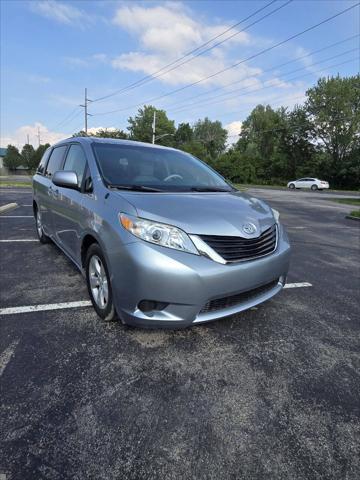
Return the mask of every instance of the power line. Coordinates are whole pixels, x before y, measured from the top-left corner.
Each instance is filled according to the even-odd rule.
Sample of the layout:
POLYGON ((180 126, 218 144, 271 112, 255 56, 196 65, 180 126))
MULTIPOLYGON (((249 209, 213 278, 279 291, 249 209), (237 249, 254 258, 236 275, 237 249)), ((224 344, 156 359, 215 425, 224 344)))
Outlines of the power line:
MULTIPOLYGON (((248 112, 248 109, 244 110, 239 110, 228 112, 227 112, 221 116, 224 117, 231 115, 248 112)), ((345 64, 350 63, 357 60, 357 58, 353 58, 353 59, 339 63, 340 64, 333 65, 330 67, 328 68, 333 68, 337 66, 340 66, 345 64)), ((282 95, 273 99, 273 101, 279 99, 284 99, 284 97, 283 93, 282 95)), ((304 94, 300 95, 302 96, 296 97, 299 98, 304 98, 304 94)), ((289 97, 285 97, 285 98, 289 99, 293 99, 293 97, 291 96, 289 97)))
MULTIPOLYGON (((281 105, 284 101, 289 100, 296 100, 297 98, 301 98, 303 99, 305 95, 303 94, 301 95, 284 97, 284 95, 281 95, 272 99, 272 102, 279 100, 281 100, 282 101, 278 104, 281 105)), ((240 113, 245 113, 249 112, 249 108, 245 110, 234 110, 230 112, 226 112, 226 113, 221 115, 222 118, 227 117, 230 115, 236 115, 240 113)), ((351 59, 332 66, 332 68, 352 62, 356 60, 357 59, 351 59)), ((269 105, 272 105, 268 102, 264 102, 260 103, 263 105, 265 103, 269 105)))
MULTIPOLYGON (((174 110, 169 109, 174 113, 180 113, 187 110, 195 105, 206 106, 215 104, 224 101, 230 100, 238 97, 231 96, 227 98, 221 98, 221 100, 217 100, 213 101, 214 99, 230 95, 232 93, 246 91, 243 95, 247 95, 256 92, 269 88, 276 87, 276 85, 270 85, 265 86, 248 91, 247 90, 252 87, 243 87, 229 91, 213 97, 209 103, 209 99, 201 100, 190 105, 190 104, 183 107, 179 107, 174 110)), ((296 69, 290 72, 285 73, 286 76, 294 73, 298 71, 306 70, 308 68, 312 67, 341 56, 351 53, 355 51, 359 51, 359 48, 353 48, 339 54, 327 58, 323 60, 306 66, 301 68, 296 69)), ((310 72, 303 75, 298 76, 288 79, 282 77, 284 76, 275 77, 275 79, 291 81, 311 75, 324 71, 324 69, 321 69, 314 72, 310 72)), ((342 62, 342 63, 326 67, 326 69, 332 68, 341 65, 346 62, 342 62)), ((270 79, 265 82, 266 83, 273 81, 274 79, 270 79)), ((355 59, 349 61, 357 60, 355 59)))
MULTIPOLYGON (((182 101, 178 101, 171 104, 167 106, 167 108, 181 104, 185 101, 191 100, 205 95, 209 95, 217 91, 223 90, 230 86, 234 85, 249 79, 255 78, 261 76, 266 73, 276 70, 292 63, 294 63, 321 52, 328 49, 349 41, 354 39, 360 36, 360 34, 357 34, 340 41, 339 41, 317 50, 310 52, 305 55, 298 57, 294 59, 262 71, 262 72, 244 77, 240 79, 227 84, 190 97, 188 97, 182 101)), ((190 104, 193 105, 193 103, 190 104)))
POLYGON ((76 106, 65 118, 56 124, 52 127, 51 126, 50 130, 53 130, 57 128, 63 124, 63 123, 68 122, 73 120, 77 115, 75 115, 70 121, 70 117, 72 117, 75 112, 79 112, 76 114, 79 114, 80 113, 79 106, 76 106))
MULTIPOLYGON (((278 0, 272 0, 267 4, 254 12, 250 15, 233 25, 227 29, 196 48, 186 53, 179 58, 173 61, 154 72, 145 76, 133 83, 107 95, 95 99, 94 102, 100 101, 137 87, 149 82, 179 67, 180 65, 176 66, 170 70, 161 74, 163 71, 205 47, 215 40, 219 38, 267 8, 278 0)), ((222 41, 215 44, 203 51, 199 53, 182 63, 181 65, 190 61, 206 52, 227 41, 235 36, 240 34, 251 26, 274 13, 285 6, 293 0, 290 0, 273 11, 262 17, 252 24, 237 32, 222 41)))
POLYGON ((105 115, 128 110, 132 108, 138 107, 143 105, 169 96, 201 83, 222 73, 223 73, 259 56, 272 50, 320 26, 359 6, 359 2, 351 6, 311 26, 281 41, 246 58, 208 76, 184 86, 174 90, 148 100, 125 108, 116 109, 111 111, 99 113, 95 115, 105 115))

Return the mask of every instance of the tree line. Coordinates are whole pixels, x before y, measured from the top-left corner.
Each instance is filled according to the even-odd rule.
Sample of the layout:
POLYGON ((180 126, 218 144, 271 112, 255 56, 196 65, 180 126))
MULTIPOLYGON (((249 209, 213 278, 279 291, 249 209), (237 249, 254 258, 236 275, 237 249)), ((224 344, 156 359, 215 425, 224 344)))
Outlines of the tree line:
POLYGON ((15 170, 20 167, 24 167, 26 169, 31 173, 35 172, 36 169, 42 157, 45 152, 51 145, 47 143, 39 146, 36 150, 31 144, 25 144, 20 152, 18 148, 10 144, 7 146, 7 150, 6 154, 4 158, 4 165, 10 170, 15 170))
MULTIPOLYGON (((315 86, 307 90, 304 103, 291 109, 283 107, 275 109, 268 105, 257 105, 243 122, 238 140, 229 145, 228 133, 220 121, 213 121, 207 118, 199 120, 192 125, 188 123, 181 123, 176 126, 174 121, 168 118, 166 111, 148 105, 139 109, 136 115, 128 119, 127 132, 119 129, 100 130, 95 135, 101 137, 128 139, 146 142, 152 142, 152 127, 154 111, 156 112, 156 143, 181 149, 207 162, 229 180, 236 183, 282 184, 292 179, 307 176, 319 177, 330 182, 331 186, 343 188, 359 188, 360 178, 360 75, 348 77, 334 77, 320 78, 315 86)), ((25 146, 20 155, 24 158, 32 158, 29 146, 25 146)), ((38 164, 38 156, 34 150, 34 161, 31 165, 38 164)), ((82 136, 86 134, 82 131, 73 135, 82 136)))

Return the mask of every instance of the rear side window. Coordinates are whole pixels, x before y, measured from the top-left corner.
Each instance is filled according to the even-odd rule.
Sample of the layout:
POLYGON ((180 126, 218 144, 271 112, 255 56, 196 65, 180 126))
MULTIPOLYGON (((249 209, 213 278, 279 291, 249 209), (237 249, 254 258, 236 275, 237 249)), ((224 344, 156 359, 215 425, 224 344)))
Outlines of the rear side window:
POLYGON ((46 169, 46 175, 51 177, 56 171, 61 170, 62 163, 67 146, 65 145, 58 147, 54 148, 52 152, 48 163, 46 169))
POLYGON ((64 170, 76 172, 78 178, 78 182, 79 186, 81 186, 85 171, 87 163, 85 153, 80 145, 72 144, 68 152, 64 166, 64 170))
POLYGON ((39 164, 36 172, 39 174, 44 175, 45 173, 45 168, 49 155, 51 151, 51 148, 48 148, 44 153, 39 164))

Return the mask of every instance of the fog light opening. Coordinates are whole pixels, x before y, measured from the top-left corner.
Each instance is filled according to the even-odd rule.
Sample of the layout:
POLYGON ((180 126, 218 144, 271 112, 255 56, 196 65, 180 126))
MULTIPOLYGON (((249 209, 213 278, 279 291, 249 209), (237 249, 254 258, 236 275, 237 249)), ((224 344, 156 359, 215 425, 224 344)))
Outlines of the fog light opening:
POLYGON ((169 304, 164 302, 160 302, 151 300, 143 300, 139 302, 138 307, 143 313, 147 313, 151 312, 164 310, 169 304))

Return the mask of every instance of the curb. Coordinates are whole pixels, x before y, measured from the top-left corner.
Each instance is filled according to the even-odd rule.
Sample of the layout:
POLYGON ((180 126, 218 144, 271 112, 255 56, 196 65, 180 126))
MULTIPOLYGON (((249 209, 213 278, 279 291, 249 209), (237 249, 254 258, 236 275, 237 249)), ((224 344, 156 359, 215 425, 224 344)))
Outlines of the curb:
POLYGON ((16 203, 11 203, 1 206, 0 207, 0 213, 4 213, 17 207, 19 205, 16 203))
POLYGON ((350 216, 352 215, 346 215, 345 218, 357 221, 360 221, 360 217, 350 216))

